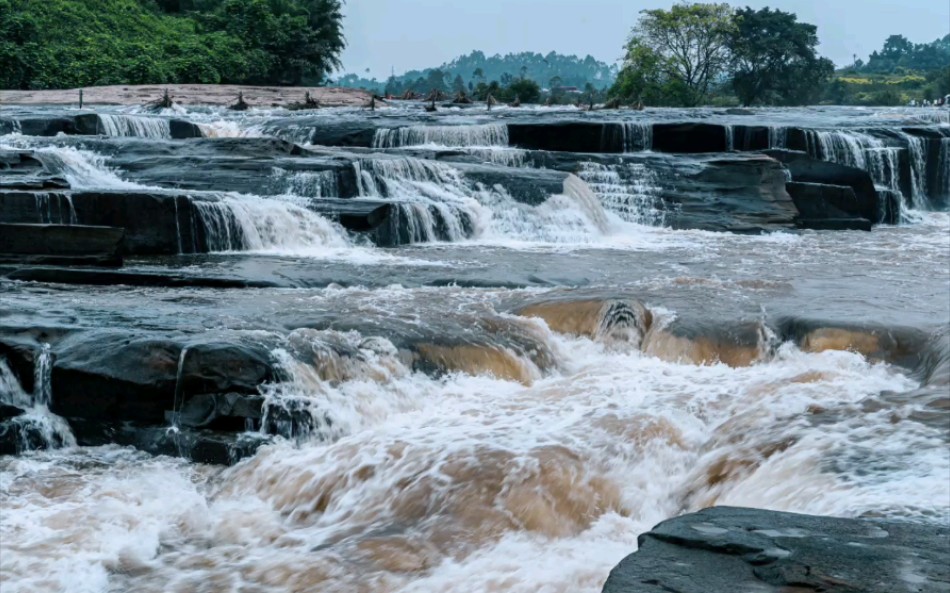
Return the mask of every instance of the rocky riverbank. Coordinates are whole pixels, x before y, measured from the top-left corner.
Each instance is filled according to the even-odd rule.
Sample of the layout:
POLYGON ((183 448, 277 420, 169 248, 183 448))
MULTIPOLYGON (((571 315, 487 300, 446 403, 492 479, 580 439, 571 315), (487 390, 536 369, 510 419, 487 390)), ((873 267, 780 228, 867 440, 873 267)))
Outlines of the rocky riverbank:
POLYGON ((35 90, 0 90, 0 105, 39 105, 79 106, 81 89, 83 93, 83 104, 89 106, 145 106, 162 100, 166 92, 174 103, 183 106, 230 106, 237 102, 240 94, 249 108, 263 108, 268 109, 296 104, 303 104, 307 95, 324 107, 359 107, 368 103, 370 95, 363 90, 331 87, 274 87, 226 85, 170 84, 166 85, 123 85, 92 87, 79 89, 35 90))
POLYGON ((626 558, 612 570, 602 593, 730 593, 738 591, 852 593, 893 593, 897 591, 912 591, 916 593, 942 593, 950 590, 950 527, 865 519, 843 519, 742 508, 715 507, 665 521, 639 537, 639 550, 626 558))

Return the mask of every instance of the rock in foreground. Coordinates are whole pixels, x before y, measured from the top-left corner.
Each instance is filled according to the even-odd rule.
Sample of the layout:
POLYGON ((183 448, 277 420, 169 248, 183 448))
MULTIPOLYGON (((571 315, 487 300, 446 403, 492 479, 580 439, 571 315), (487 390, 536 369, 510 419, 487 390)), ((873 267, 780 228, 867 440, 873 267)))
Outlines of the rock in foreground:
POLYGON ((950 527, 814 516, 744 508, 716 507, 665 521, 639 537, 639 550, 624 559, 612 571, 603 589, 603 593, 734 593, 742 591, 769 593, 858 593, 890 593, 898 591, 925 593, 950 592, 950 527))

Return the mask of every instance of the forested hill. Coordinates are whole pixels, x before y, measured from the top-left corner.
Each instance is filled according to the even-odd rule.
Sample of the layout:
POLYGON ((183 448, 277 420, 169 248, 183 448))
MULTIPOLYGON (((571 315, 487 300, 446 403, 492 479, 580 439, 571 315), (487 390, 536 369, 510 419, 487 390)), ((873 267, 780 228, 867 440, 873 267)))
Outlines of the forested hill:
POLYGON ((339 57, 343 47, 341 0, 0 0, 0 88, 13 89, 67 88, 113 84, 211 83, 266 84, 317 84, 340 66, 339 57))
POLYGON ((383 82, 350 74, 339 78, 336 83, 340 85, 373 89, 384 91, 387 87, 396 94, 405 89, 417 87, 426 91, 436 88, 453 89, 460 83, 466 88, 472 88, 480 82, 499 81, 503 84, 516 78, 525 78, 536 81, 541 87, 562 86, 573 86, 582 89, 588 84, 597 89, 609 87, 617 76, 618 68, 599 61, 589 55, 583 58, 573 55, 563 55, 552 51, 547 54, 527 52, 488 56, 477 50, 436 67, 420 70, 412 70, 383 82))

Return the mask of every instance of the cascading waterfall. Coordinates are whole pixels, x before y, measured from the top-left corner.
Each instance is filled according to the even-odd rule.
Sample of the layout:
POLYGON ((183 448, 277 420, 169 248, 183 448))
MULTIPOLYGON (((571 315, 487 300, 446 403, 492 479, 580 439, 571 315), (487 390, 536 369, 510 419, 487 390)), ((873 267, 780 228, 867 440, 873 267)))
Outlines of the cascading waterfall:
POLYGON ((726 151, 733 151, 735 148, 735 138, 734 127, 730 124, 724 124, 725 133, 726 137, 726 151))
POLYGON ((195 200, 194 204, 204 235, 207 248, 211 251, 273 251, 307 249, 327 247, 344 248, 351 245, 345 231, 338 225, 303 207, 284 201, 237 194, 218 194, 215 200, 195 200))
POLYGON ((867 170, 871 175, 877 185, 899 191, 899 174, 897 162, 897 148, 889 147, 880 139, 863 132, 834 130, 830 131, 808 130, 806 134, 806 142, 807 152, 816 158, 867 170))
POLYGON ((105 135, 119 137, 138 137, 160 139, 171 139, 171 133, 169 119, 162 117, 156 117, 110 114, 98 114, 101 123, 101 127, 105 135))
POLYGON ((900 131, 900 135, 907 143, 910 168, 912 192, 911 198, 913 207, 918 210, 928 210, 929 201, 927 195, 927 141, 923 138, 900 131))
POLYGON ((35 149, 35 154, 48 170, 65 178, 72 189, 141 189, 145 186, 124 180, 113 170, 106 165, 107 158, 94 152, 70 147, 45 146, 35 149))
POLYGON ((271 182, 272 186, 278 193, 310 198, 329 197, 339 196, 339 187, 336 171, 290 171, 280 168, 274 168, 271 182))
POLYGON ((623 165, 607 165, 588 162, 583 164, 578 174, 598 196, 604 208, 627 222, 651 226, 664 226, 666 215, 662 201, 659 197, 654 174, 642 164, 634 163, 623 165), (624 175, 619 174, 622 167, 624 175))
POLYGON ((63 447, 76 445, 75 439, 67 422, 59 416, 52 413, 49 408, 53 401, 52 386, 53 359, 50 344, 43 343, 36 354, 34 361, 34 381, 32 394, 26 394, 4 357, 0 356, 0 404, 15 407, 24 412, 8 420, 17 436, 17 448, 22 451, 63 447))
POLYGON ((474 196, 473 192, 457 170, 446 164, 412 158, 364 160, 354 163, 359 194, 363 197, 386 198, 397 202, 400 217, 404 217, 413 242, 445 240, 450 241, 461 241, 476 233, 477 221, 484 219, 486 214, 474 196))
POLYGON ((937 162, 938 163, 937 174, 937 181, 936 185, 939 191, 946 199, 950 199, 950 138, 941 138, 937 162))
POLYGON ((35 192, 35 197, 38 215, 38 222, 46 224, 77 224, 77 218, 71 194, 51 194, 47 192, 35 192))
POLYGON ((787 128, 779 126, 768 126, 768 138, 769 148, 785 148, 787 145, 787 128))
POLYGON ((508 146, 509 141, 507 124, 495 124, 444 126, 412 126, 396 128, 381 128, 376 130, 373 141, 373 148, 394 148, 432 144, 444 146, 461 147, 476 146, 480 147, 493 146, 508 146))
POLYGON ((622 141, 624 152, 647 151, 652 150, 653 136, 653 124, 646 122, 623 122, 621 125, 622 141))

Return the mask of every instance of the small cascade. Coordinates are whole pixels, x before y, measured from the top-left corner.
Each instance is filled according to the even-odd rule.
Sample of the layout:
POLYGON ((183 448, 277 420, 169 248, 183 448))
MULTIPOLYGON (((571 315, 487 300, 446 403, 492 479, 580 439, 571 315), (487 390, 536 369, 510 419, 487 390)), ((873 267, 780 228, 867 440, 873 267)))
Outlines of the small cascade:
POLYGON ((108 136, 121 137, 137 137, 159 139, 171 139, 171 133, 169 120, 162 117, 154 117, 111 114, 98 114, 103 133, 108 136))
POLYGON ((652 150, 653 138, 653 127, 652 123, 635 122, 622 122, 621 127, 623 150, 624 152, 647 151, 652 150))
POLYGON ((292 250, 328 247, 348 247, 350 243, 344 230, 336 224, 309 210, 286 201, 234 194, 221 194, 216 201, 197 200, 193 202, 205 241, 205 246, 209 251, 292 250))
POLYGON ((734 127, 730 124, 724 124, 723 128, 724 127, 726 139, 726 152, 735 150, 735 140, 734 127))
POLYGON ((900 135, 907 143, 910 168, 912 193, 911 200, 914 209, 921 210, 928 210, 929 202, 927 195, 927 141, 923 138, 900 131, 900 135))
POLYGON ((831 131, 807 130, 806 135, 806 151, 815 158, 867 170, 872 176, 876 184, 890 189, 899 189, 899 176, 897 160, 897 148, 889 147, 881 140, 863 132, 835 130, 831 131))
POLYGON ((564 182, 564 195, 569 197, 590 222, 592 222, 601 233, 606 233, 609 228, 609 224, 606 213, 597 196, 588 184, 575 175, 569 175, 564 182))
POLYGON ((503 147, 465 147, 463 151, 480 159, 484 162, 509 167, 524 167, 527 162, 527 151, 522 149, 503 147))
POLYGON ((72 200, 71 194, 51 194, 47 192, 35 192, 36 208, 38 215, 38 222, 44 224, 77 224, 77 219, 72 200))
POLYGON ((112 169, 106 165, 107 159, 102 155, 90 151, 77 149, 70 147, 47 146, 35 149, 35 155, 51 173, 64 177, 74 190, 97 189, 142 189, 143 186, 123 179, 112 169))
POLYGON ((373 141, 373 148, 393 148, 434 144, 442 146, 462 147, 477 146, 481 147, 490 146, 508 146, 509 140, 507 124, 484 124, 482 125, 435 126, 412 126, 396 128, 382 128, 376 130, 373 141))
POLYGON ((4 357, 0 357, 0 404, 18 409, 23 412, 0 423, 0 438, 7 440, 12 433, 15 449, 19 452, 31 450, 76 446, 76 441, 67 422, 59 416, 52 413, 49 408, 52 403, 52 374, 53 360, 50 345, 44 343, 35 357, 33 394, 26 394, 4 357))
POLYGON ((787 128, 778 126, 768 126, 768 138, 769 148, 786 148, 787 144, 787 128))
POLYGON ((598 196, 604 208, 627 222, 651 226, 664 226, 666 215, 662 201, 658 196, 659 189, 656 184, 654 173, 641 164, 635 163, 611 166, 590 162, 584 163, 578 174, 598 196), (623 177, 619 170, 622 166, 624 171, 623 177))
POLYGON ((477 201, 474 189, 465 181, 457 170, 446 164, 412 158, 366 160, 355 163, 359 196, 391 199, 398 202, 399 216, 405 218, 401 225, 410 229, 413 242, 438 240, 461 241, 475 234, 476 221, 486 218, 487 214, 477 201))
POLYGON ((938 194, 942 195, 945 200, 950 200, 950 138, 941 138, 937 162, 937 178, 936 185, 938 194))
POLYGON ((344 332, 304 328, 291 331, 285 345, 272 353, 283 372, 284 381, 263 386, 264 404, 261 426, 262 432, 298 441, 333 441, 353 432, 376 417, 411 406, 415 395, 411 382, 402 384, 413 372, 391 341, 378 337, 363 337, 356 331, 344 332))
POLYGON ((278 193, 310 198, 329 197, 335 197, 339 195, 339 189, 336 171, 288 171, 281 168, 274 168, 271 182, 272 186, 278 193))

